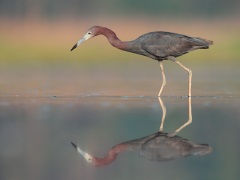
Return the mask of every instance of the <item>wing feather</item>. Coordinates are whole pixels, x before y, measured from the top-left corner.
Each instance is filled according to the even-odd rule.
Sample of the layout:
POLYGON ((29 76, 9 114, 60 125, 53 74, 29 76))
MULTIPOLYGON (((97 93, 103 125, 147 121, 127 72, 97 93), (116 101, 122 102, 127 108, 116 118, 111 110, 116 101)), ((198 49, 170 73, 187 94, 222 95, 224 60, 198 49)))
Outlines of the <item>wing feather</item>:
POLYGON ((166 32, 154 32, 143 35, 142 40, 141 46, 144 50, 150 54, 155 56, 157 60, 158 59, 165 59, 169 56, 172 56, 177 57, 190 51, 191 51, 194 46, 197 46, 193 38, 187 36, 174 33, 166 32))

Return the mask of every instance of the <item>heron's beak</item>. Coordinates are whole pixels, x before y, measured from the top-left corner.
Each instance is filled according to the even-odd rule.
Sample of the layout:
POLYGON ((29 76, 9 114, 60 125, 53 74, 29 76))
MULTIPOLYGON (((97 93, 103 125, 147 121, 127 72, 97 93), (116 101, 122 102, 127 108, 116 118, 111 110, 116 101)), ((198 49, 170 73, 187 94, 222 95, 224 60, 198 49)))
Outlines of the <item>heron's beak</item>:
POLYGON ((92 37, 94 37, 90 34, 85 34, 76 44, 72 47, 70 51, 74 50, 76 48, 82 43, 92 37))
POLYGON ((92 160, 92 156, 80 149, 77 145, 72 142, 71 141, 72 146, 77 150, 79 154, 83 156, 88 163, 91 158, 92 160))

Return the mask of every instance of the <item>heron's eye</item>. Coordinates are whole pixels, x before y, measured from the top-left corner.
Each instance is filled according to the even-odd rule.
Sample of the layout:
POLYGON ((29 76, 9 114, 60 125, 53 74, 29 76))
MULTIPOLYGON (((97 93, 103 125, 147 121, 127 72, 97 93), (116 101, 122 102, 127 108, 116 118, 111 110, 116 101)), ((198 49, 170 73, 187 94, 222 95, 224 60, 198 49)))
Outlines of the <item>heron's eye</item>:
POLYGON ((91 32, 88 32, 88 35, 91 35, 91 32))

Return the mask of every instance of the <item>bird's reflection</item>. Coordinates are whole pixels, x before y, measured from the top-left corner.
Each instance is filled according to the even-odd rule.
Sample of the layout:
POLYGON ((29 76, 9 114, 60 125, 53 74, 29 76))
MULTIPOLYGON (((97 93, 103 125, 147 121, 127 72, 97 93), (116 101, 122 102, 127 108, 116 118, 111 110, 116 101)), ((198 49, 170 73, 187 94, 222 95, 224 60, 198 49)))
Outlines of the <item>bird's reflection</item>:
POLYGON ((178 158, 185 157, 193 155, 206 155, 212 151, 211 147, 207 144, 198 144, 196 143, 175 135, 180 131, 192 122, 191 96, 188 98, 189 114, 189 118, 187 122, 171 133, 163 133, 163 127, 164 123, 166 114, 166 108, 160 96, 158 99, 163 112, 160 127, 158 132, 145 137, 125 142, 115 145, 107 154, 104 158, 99 158, 92 155, 87 152, 85 152, 72 142, 71 143, 76 150, 86 159, 86 161, 94 166, 103 166, 109 164, 114 161, 119 154, 126 151, 132 151, 147 159, 155 161, 162 161, 173 160, 178 158))
POLYGON ((109 164, 113 162, 120 153, 127 151, 131 151, 147 159, 155 161, 162 161, 173 160, 178 158, 185 157, 193 155, 205 155, 211 152, 211 147, 207 144, 198 144, 178 136, 174 136, 172 137, 168 136, 168 133, 158 132, 142 138, 129 141, 121 143, 113 147, 107 154, 104 158, 99 158, 92 155, 87 152, 85 152, 73 143, 72 144, 81 155, 85 158, 87 162, 94 166, 104 166, 109 164))

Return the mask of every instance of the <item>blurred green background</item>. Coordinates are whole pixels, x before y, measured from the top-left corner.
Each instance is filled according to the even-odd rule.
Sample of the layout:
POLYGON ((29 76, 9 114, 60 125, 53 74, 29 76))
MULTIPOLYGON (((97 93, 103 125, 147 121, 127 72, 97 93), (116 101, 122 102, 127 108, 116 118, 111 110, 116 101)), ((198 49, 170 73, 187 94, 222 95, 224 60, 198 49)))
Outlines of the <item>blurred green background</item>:
POLYGON ((160 15, 182 17, 186 16, 197 17, 209 17, 230 16, 239 13, 239 0, 231 0, 227 1, 223 0, 180 0, 182 1, 174 0, 153 0, 149 1, 139 0, 114 0, 116 1, 106 0, 99 1, 93 0, 71 0, 66 2, 65 0, 33 0, 35 1, 27 0, 0 0, 1 5, 0 9, 1 11, 1 15, 7 17, 13 17, 24 18, 30 16, 35 16, 48 18, 65 17, 90 16, 92 17, 100 15, 107 16, 111 15, 115 16, 132 15, 136 17, 136 15, 152 16, 154 15, 158 16, 160 15))

